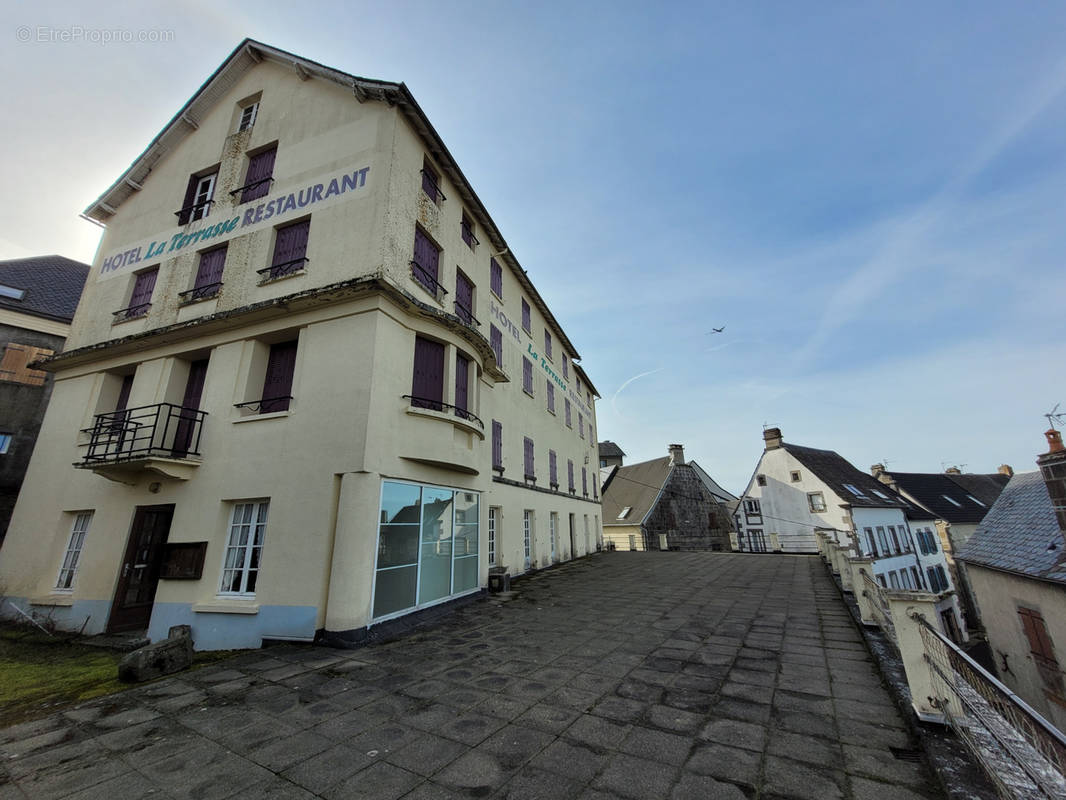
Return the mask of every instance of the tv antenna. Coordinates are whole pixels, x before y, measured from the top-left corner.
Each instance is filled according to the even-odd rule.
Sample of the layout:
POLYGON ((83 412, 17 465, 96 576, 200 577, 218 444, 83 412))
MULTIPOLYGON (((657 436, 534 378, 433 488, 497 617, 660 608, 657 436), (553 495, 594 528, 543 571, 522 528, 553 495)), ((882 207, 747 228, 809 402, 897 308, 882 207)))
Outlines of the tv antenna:
POLYGON ((1044 415, 1048 420, 1051 430, 1056 430, 1055 424, 1057 421, 1060 425, 1064 423, 1064 417, 1066 417, 1066 412, 1059 413, 1058 410, 1061 404, 1057 402, 1053 409, 1048 413, 1044 415))

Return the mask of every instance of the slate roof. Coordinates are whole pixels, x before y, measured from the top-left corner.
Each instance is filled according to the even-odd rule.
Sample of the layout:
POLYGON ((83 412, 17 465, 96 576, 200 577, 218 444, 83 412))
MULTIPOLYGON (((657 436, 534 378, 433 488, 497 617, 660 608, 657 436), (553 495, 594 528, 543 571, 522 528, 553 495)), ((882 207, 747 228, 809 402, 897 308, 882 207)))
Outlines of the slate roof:
POLYGON ((782 442, 781 446, 815 475, 843 500, 856 507, 899 508, 907 508, 908 504, 871 476, 859 470, 835 451, 818 449, 782 442), (858 496, 845 487, 845 483, 853 486, 863 494, 858 496), (874 493, 880 493, 881 497, 874 493))
POLYGON ((0 285, 26 291, 21 300, 7 297, 0 297, 0 307, 35 316, 66 322, 70 322, 76 309, 90 268, 88 264, 55 255, 0 261, 0 285))
POLYGON ((600 458, 607 457, 623 457, 626 455, 618 445, 608 440, 598 443, 598 450, 600 458))
POLYGON ((1036 578, 1066 583, 1066 542, 1060 529, 1041 472, 1028 472, 1015 474, 969 540, 956 555, 958 559, 974 564, 1023 574, 1036 578))
POLYGON ((689 466, 693 468, 697 475, 711 493, 719 502, 727 504, 734 501, 738 501, 738 498, 723 488, 712 478, 694 461, 690 461, 689 466))
POLYGON ((670 456, 665 456, 658 459, 621 467, 616 471, 601 496, 603 525, 639 525, 654 504, 671 470, 670 456), (631 511, 621 521, 616 517, 627 506, 631 507, 631 511))
POLYGON ((890 472, 891 476, 901 490, 941 519, 958 524, 977 524, 985 517, 1009 479, 1007 475, 993 474, 985 475, 971 474, 923 473, 908 473, 890 472))

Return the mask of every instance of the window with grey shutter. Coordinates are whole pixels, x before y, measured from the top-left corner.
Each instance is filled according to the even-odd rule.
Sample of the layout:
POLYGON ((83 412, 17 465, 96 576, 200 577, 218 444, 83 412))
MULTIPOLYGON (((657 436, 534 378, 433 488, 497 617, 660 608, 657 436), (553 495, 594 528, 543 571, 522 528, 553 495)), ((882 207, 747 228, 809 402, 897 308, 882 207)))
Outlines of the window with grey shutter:
POLYGON ((534 463, 534 444, 532 439, 528 437, 524 437, 524 477, 528 480, 535 480, 534 463))
POLYGON ((532 362, 523 356, 523 390, 528 394, 532 396, 533 394, 533 377, 532 362))
POLYGON ((527 301, 523 297, 522 302, 522 326, 524 331, 531 334, 531 310, 527 301))
POLYGON ((568 459, 567 465, 568 469, 568 490, 571 494, 575 493, 574 468, 573 460, 568 459))
POLYGON ((544 346, 545 356, 550 359, 552 358, 552 338, 549 330, 545 329, 544 334, 544 346))
POLYGON ((554 386, 551 379, 547 379, 546 385, 547 405, 547 410, 552 413, 555 413, 555 409, 554 386))
POLYGON ((558 488, 557 467, 557 456, 555 450, 549 450, 549 466, 550 484, 551 488, 558 488))
POLYGON ((568 398, 564 398, 565 420, 567 427, 572 427, 571 416, 571 406, 570 402, 568 398))
POLYGON ((492 447, 493 469, 503 471, 502 448, 502 423, 496 420, 492 420, 492 447))

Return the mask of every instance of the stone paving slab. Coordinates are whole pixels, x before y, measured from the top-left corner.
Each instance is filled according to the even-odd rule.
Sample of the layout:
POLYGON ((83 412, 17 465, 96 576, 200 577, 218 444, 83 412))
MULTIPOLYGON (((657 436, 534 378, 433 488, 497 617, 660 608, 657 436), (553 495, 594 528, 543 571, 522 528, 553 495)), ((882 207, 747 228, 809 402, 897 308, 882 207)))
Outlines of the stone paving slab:
POLYGON ((349 651, 286 645, 248 653, 207 668, 97 700, 45 719, 0 730, 0 798, 201 798, 341 799, 493 798, 727 800, 904 798, 942 800, 926 766, 897 759, 892 749, 916 746, 820 560, 811 557, 713 553, 609 553, 582 559, 515 582, 516 598, 505 604, 485 598, 391 641, 349 651))

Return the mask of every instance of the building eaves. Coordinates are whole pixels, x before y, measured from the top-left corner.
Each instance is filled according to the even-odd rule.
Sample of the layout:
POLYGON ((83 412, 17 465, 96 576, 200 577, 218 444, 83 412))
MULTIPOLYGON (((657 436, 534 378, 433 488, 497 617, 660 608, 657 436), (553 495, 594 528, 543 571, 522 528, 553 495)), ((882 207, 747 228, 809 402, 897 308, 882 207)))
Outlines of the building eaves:
POLYGON ((654 505, 670 473, 671 467, 669 455, 658 459, 621 467, 616 470, 601 495, 603 525, 640 525, 654 505), (624 519, 618 519, 618 515, 627 507, 631 508, 624 519))
MULTIPOLYGON (((84 216, 104 226, 122 203, 140 189, 156 164, 197 128, 201 111, 211 107, 232 88, 245 72, 264 60, 290 67, 308 76, 330 81, 351 90, 354 97, 359 103, 375 100, 399 107, 428 145, 428 149, 458 189, 463 201, 487 233, 487 239, 521 285, 573 358, 580 359, 580 355, 516 258, 456 161, 405 84, 358 77, 249 38, 241 42, 116 181, 92 204, 83 212, 84 216)), ((585 374, 585 379, 595 393, 595 388, 585 374)))
POLYGON ((906 509, 907 504, 885 486, 868 474, 859 470, 835 451, 818 449, 782 442, 781 447, 787 451, 831 489, 838 497, 854 507, 891 508, 899 508, 906 509), (846 487, 850 484, 862 494, 857 495, 846 487))
POLYGON ((693 468, 696 474, 707 489, 720 503, 727 503, 740 500, 723 488, 704 470, 694 461, 689 461, 689 466, 693 468))
POLYGON ((954 524, 977 524, 983 519, 999 495, 995 490, 996 484, 1001 482, 1005 485, 1007 476, 975 475, 952 475, 944 473, 909 473, 891 472, 891 476, 900 491, 913 498, 915 502, 926 508, 938 518, 954 524))
POLYGON ((606 457, 623 457, 626 455, 617 444, 609 440, 606 440, 598 443, 598 453, 601 458, 606 457))
POLYGON ((0 297, 0 308, 37 317, 68 323, 72 320, 82 293, 90 265, 57 255, 50 255, 10 260, 0 262, 0 284, 25 291, 21 299, 0 297))

